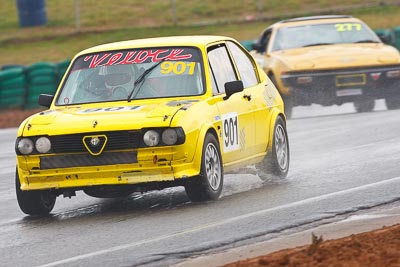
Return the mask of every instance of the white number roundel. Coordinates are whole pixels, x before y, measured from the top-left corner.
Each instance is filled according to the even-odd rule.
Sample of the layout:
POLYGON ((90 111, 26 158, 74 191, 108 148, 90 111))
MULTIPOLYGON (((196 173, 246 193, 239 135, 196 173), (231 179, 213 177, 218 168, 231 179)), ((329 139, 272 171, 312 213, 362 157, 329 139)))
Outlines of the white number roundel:
POLYGON ((224 114, 222 116, 223 141, 223 144, 224 152, 228 152, 233 151, 239 149, 239 134, 238 136, 239 123, 237 113, 233 112, 232 113, 224 114))

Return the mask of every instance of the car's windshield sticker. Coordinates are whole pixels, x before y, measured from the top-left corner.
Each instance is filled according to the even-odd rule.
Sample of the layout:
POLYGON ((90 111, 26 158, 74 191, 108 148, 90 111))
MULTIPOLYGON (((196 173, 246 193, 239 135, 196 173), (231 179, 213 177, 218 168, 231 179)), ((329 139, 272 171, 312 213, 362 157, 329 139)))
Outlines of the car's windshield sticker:
POLYGON ((100 53, 92 55, 84 56, 82 64, 79 68, 94 68, 102 66, 120 65, 150 62, 158 62, 163 59, 172 61, 189 59, 194 56, 185 49, 152 49, 150 50, 124 51, 120 52, 114 52, 100 53))
POLYGON ((120 106, 116 107, 98 108, 91 108, 79 111, 78 114, 83 114, 96 113, 111 112, 130 111, 135 110, 139 110, 144 106, 120 106))
POLYGON ((335 28, 336 28, 338 32, 351 31, 355 31, 353 30, 360 31, 361 31, 362 27, 362 25, 358 23, 341 23, 339 24, 335 24, 335 28))
POLYGON ((177 75, 183 74, 186 73, 187 68, 188 70, 187 74, 192 75, 193 75, 195 69, 196 63, 194 62, 188 62, 178 61, 176 62, 166 61, 161 64, 161 71, 160 69, 161 74, 169 74, 172 72, 177 75))

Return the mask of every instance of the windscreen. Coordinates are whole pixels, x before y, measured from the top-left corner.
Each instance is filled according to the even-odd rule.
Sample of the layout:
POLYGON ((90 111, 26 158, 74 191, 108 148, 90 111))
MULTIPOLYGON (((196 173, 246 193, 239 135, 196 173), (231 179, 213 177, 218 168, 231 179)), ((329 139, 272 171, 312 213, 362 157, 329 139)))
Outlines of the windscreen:
POLYGON ((81 56, 75 60, 68 74, 56 101, 56 105, 65 105, 114 101, 157 98, 203 95, 204 90, 204 81, 202 67, 201 53, 197 48, 187 47, 165 47, 150 49, 135 49, 120 51, 109 51, 81 56))
POLYGON ((291 27, 285 27, 278 30, 273 44, 272 51, 319 45, 354 43, 375 43, 380 42, 378 38, 369 27, 361 23, 355 22, 349 23, 332 23, 322 24, 306 25, 291 27))

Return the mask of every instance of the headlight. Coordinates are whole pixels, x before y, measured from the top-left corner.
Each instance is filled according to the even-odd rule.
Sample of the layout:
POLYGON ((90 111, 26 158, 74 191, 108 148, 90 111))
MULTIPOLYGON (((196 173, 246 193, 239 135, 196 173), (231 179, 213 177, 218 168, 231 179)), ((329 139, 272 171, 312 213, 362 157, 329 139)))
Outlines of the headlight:
POLYGON ((176 143, 178 139, 178 137, 177 133, 175 129, 167 129, 163 131, 162 136, 162 140, 164 144, 168 145, 172 145, 176 143))
POLYGON ((32 140, 27 138, 23 138, 21 139, 20 139, 17 145, 18 151, 22 154, 27 155, 32 153, 34 148, 34 145, 32 140))
POLYGON ((46 137, 41 137, 37 139, 35 143, 36 150, 41 153, 45 153, 49 152, 51 148, 51 144, 50 140, 46 137))
POLYGON ((148 146, 154 146, 158 145, 160 140, 160 136, 158 132, 154 130, 149 130, 144 134, 143 139, 144 143, 148 146))

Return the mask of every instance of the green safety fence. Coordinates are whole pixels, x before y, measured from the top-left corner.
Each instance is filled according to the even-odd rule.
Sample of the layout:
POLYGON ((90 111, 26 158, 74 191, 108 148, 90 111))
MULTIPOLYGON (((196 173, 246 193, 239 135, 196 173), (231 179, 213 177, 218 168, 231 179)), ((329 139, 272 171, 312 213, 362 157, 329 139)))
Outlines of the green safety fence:
POLYGON ((21 67, 14 67, 16 68, 11 68, 0 72, 0 108, 4 108, 23 107, 25 102, 25 97, 27 85, 27 79, 25 73, 25 68, 21 67))
POLYGON ((39 107, 38 100, 38 96, 41 94, 54 94, 56 90, 58 83, 58 77, 56 68, 56 64, 44 62, 40 62, 32 65, 28 67, 26 73, 28 81, 29 86, 27 92, 25 108, 35 108, 39 107))
POLYGON ((253 49, 253 45, 255 42, 255 40, 244 40, 246 41, 242 41, 240 42, 243 47, 248 51, 254 50, 253 49))
POLYGON ((66 60, 58 63, 40 62, 31 65, 27 67, 18 65, 11 65, 3 66, 0 72, 0 109, 5 109, 14 107, 28 109, 39 107, 38 102, 38 98, 40 94, 54 94, 58 86, 70 63, 70 60, 66 60))
POLYGON ((400 50, 400 26, 396 27, 394 27, 393 30, 392 29, 394 39, 393 42, 392 42, 395 47, 400 50))

